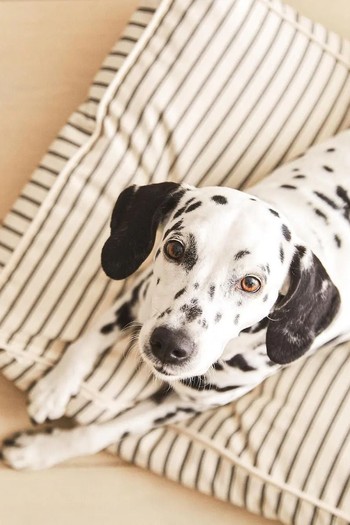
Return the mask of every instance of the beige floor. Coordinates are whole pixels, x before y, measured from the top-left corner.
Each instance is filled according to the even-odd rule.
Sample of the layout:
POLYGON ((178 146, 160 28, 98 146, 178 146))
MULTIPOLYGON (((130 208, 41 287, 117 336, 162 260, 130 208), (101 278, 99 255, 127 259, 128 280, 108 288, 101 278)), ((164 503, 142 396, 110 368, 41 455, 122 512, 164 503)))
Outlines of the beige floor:
MULTIPOLYGON (((139 0, 0 0, 0 109, 0 219, 3 217, 54 136, 71 112, 84 97, 90 82, 101 61, 116 39, 139 0)), ((187 490, 135 468, 121 463, 117 458, 102 453, 93 457, 71 462, 46 472, 34 473, 16 473, 0 465, 0 525, 81 524, 132 524, 154 525, 161 523, 180 525, 213 524, 262 525, 270 523, 233 507, 187 490)), ((345 36, 350 37, 350 0, 290 0, 290 4, 345 36)), ((30 426, 26 414, 24 396, 0 377, 0 439, 11 432, 30 426)))

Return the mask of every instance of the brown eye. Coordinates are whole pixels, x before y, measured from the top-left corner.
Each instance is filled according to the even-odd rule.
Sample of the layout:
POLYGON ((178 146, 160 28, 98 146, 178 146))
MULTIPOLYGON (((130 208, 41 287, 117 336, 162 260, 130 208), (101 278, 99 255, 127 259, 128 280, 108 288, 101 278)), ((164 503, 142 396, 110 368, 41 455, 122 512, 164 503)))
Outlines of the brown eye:
POLYGON ((240 285, 242 290, 249 293, 254 293, 258 291, 261 287, 261 281, 256 277, 252 275, 247 275, 241 280, 240 285))
POLYGON ((179 241, 175 240, 170 240, 165 244, 164 251, 165 253, 168 258, 177 261, 181 260, 184 254, 185 249, 183 244, 179 241))

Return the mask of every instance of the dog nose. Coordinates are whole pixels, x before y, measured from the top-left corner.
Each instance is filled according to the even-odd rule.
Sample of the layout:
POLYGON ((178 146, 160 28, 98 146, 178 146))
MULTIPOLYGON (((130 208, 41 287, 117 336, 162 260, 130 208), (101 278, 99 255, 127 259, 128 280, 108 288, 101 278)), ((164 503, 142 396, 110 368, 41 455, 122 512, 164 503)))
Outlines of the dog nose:
POLYGON ((150 345, 153 355, 165 364, 180 364, 190 357, 194 350, 193 342, 190 340, 182 330, 173 330, 165 326, 162 326, 155 328, 150 338, 150 345))

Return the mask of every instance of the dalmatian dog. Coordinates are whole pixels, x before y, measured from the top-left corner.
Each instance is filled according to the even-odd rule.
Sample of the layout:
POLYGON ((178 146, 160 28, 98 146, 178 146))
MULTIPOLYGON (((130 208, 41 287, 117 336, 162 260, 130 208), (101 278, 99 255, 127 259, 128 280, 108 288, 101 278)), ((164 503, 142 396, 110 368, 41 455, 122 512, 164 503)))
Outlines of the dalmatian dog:
POLYGON ((129 187, 120 194, 112 215, 110 236, 102 249, 102 268, 111 279, 124 279, 136 272, 153 250, 158 229, 163 226, 163 235, 154 250, 153 264, 135 280, 133 287, 104 314, 96 326, 69 347, 58 364, 30 392, 29 414, 38 423, 59 418, 100 355, 121 336, 122 331, 131 324, 138 323, 138 351, 153 373, 166 386, 149 399, 143 400, 110 421, 38 433, 23 432, 3 441, 2 455, 7 464, 18 469, 42 469, 76 456, 95 453, 131 434, 144 433, 157 426, 180 421, 208 409, 226 404, 240 397, 277 371, 305 355, 310 355, 324 344, 350 331, 350 280, 347 273, 350 256, 350 184, 349 169, 331 168, 334 147, 323 152, 330 161, 322 165, 311 156, 306 175, 301 171, 296 160, 285 170, 278 170, 247 193, 225 187, 192 187, 171 182, 129 187))

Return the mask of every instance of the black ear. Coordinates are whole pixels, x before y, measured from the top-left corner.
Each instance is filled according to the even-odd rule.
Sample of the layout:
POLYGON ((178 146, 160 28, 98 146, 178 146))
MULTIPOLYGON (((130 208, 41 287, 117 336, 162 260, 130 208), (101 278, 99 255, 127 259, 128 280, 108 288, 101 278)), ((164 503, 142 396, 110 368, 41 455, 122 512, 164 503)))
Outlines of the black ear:
POLYGON ((111 233, 102 250, 101 260, 103 269, 107 275, 113 279, 123 279, 135 272, 151 252, 154 244, 158 225, 175 207, 186 190, 179 184, 171 182, 164 182, 145 186, 130 186, 121 193, 116 203, 112 214, 111 225, 111 233))
POLYGON ((340 306, 340 298, 338 290, 329 277, 325 269, 318 258, 309 250, 302 246, 297 246, 290 268, 290 285, 287 294, 278 302, 269 318, 266 337, 267 353, 272 362, 284 365, 296 360, 309 350, 316 336, 322 332, 331 322, 335 316, 340 306))

